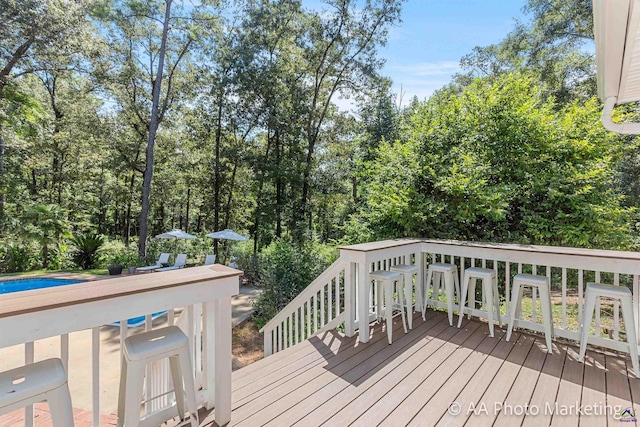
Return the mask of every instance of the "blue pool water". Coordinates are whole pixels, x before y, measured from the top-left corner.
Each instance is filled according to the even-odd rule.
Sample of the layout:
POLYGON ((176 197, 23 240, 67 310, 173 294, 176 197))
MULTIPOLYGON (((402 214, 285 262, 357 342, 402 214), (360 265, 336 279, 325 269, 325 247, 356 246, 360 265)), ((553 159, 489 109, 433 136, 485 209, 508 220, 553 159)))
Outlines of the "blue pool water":
MULTIPOLYGON (((47 288, 68 285, 85 282, 87 280, 71 279, 49 278, 30 278, 28 279, 21 279, 4 281, 0 281, 0 294, 47 288)), ((127 320, 127 326, 132 327, 143 325, 145 321, 145 315, 133 318, 127 320)), ((161 312, 152 313, 152 318, 154 319, 166 313, 166 311, 161 312)), ((115 322, 109 325, 119 326, 120 322, 115 322)))
POLYGON ((47 278, 30 278, 28 279, 20 279, 16 280, 0 281, 0 294, 39 289, 60 286, 84 282, 87 280, 69 279, 47 278))

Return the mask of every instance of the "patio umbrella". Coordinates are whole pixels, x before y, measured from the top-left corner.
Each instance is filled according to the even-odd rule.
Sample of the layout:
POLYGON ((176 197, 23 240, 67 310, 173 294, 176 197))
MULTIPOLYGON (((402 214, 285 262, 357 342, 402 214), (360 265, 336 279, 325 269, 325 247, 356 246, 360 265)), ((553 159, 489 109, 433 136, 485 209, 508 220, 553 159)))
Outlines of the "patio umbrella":
POLYGON ((156 238, 177 239, 194 239, 197 237, 179 229, 175 229, 168 232, 163 233, 155 236, 156 238))
POLYGON ((244 241, 248 240, 248 238, 237 233, 230 229, 226 229, 224 230, 207 234, 206 237, 217 239, 233 240, 238 241, 244 241))
MULTIPOLYGON (((224 230, 206 234, 206 236, 214 239, 228 240, 235 241, 244 241, 248 240, 248 238, 237 233, 230 229, 226 229, 224 230)), ((217 246, 213 246, 217 250, 217 246)))
POLYGON ((171 231, 159 234, 154 237, 156 238, 171 239, 175 239, 176 241, 175 247, 174 250, 177 250, 177 239, 193 239, 198 238, 195 236, 190 234, 183 231, 179 229, 173 229, 171 231))

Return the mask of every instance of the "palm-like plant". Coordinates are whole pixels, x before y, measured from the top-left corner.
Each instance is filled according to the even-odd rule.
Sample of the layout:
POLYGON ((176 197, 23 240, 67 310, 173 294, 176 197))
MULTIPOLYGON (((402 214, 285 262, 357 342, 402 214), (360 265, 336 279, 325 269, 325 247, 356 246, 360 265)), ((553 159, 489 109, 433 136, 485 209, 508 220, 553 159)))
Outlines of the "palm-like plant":
POLYGON ((42 247, 43 268, 48 268, 49 262, 49 246, 52 244, 58 244, 61 236, 65 236, 70 237, 69 228, 69 224, 62 209, 58 205, 52 204, 38 204, 27 211, 24 218, 32 226, 27 228, 26 233, 29 237, 36 239, 42 247))
POLYGON ((74 262, 83 269, 90 269, 95 267, 98 253, 105 242, 104 236, 96 234, 80 234, 72 237, 72 243, 74 247, 73 258, 74 262))

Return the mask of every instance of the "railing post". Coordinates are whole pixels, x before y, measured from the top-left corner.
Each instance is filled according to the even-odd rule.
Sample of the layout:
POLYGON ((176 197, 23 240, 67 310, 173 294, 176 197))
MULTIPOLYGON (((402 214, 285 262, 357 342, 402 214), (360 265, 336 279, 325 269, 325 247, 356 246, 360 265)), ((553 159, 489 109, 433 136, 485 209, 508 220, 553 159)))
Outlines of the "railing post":
POLYGON ((368 264, 365 256, 358 264, 357 290, 358 306, 359 342, 366 343, 369 339, 369 309, 370 311, 369 302, 369 277, 368 264))
POLYGON ((418 270, 416 277, 415 292, 416 303, 415 304, 415 312, 422 312, 422 306, 424 299, 423 295, 424 283, 424 262, 425 256, 421 249, 420 251, 415 253, 415 263, 418 270))
POLYGON ((215 422, 221 426, 227 424, 231 419, 231 397, 232 389, 231 384, 232 362, 232 341, 231 336, 232 332, 231 296, 225 296, 215 300, 214 304, 215 310, 214 316, 215 322, 215 347, 214 351, 215 387, 215 422))
POLYGON ((352 262, 348 262, 345 273, 345 291, 344 295, 345 319, 344 323, 345 325, 345 335, 348 337, 352 337, 355 333, 356 308, 355 308, 357 279, 356 276, 356 264, 352 262))

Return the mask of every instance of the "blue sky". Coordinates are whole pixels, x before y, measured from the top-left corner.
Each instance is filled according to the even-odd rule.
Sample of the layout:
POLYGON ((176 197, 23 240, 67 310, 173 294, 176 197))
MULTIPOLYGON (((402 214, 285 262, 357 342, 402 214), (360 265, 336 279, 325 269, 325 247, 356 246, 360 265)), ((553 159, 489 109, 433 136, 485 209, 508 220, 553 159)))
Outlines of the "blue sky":
POLYGON ((526 0, 408 0, 403 5, 402 18, 403 22, 391 30, 388 44, 380 50, 380 55, 387 60, 382 74, 392 78, 394 91, 399 94, 401 86, 404 93, 403 100, 405 104, 415 95, 422 99, 428 97, 437 89, 448 83, 452 75, 458 71, 460 58, 470 52, 476 46, 485 46, 499 42, 514 28, 515 19, 526 20, 521 10, 526 0))

